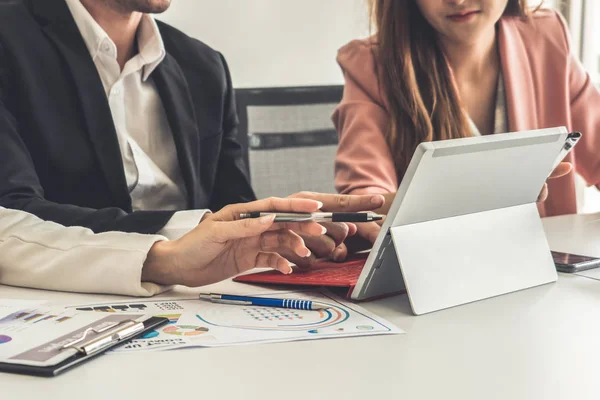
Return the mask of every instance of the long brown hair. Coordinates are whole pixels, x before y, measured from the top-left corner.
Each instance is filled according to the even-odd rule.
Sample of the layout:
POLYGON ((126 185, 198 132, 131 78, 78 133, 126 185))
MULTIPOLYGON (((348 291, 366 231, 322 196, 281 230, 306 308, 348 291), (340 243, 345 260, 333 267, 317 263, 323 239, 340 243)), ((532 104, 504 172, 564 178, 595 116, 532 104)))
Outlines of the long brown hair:
MULTIPOLYGON (((426 20, 420 11, 415 0, 369 0, 370 6, 371 22, 375 31, 374 50, 380 87, 387 101, 390 117, 390 123, 387 134, 387 140, 393 155, 395 165, 400 181, 417 145, 424 141, 440 140, 471 136, 469 125, 460 105, 459 96, 453 83, 450 69, 437 40, 435 30, 426 20)), ((526 0, 509 0, 503 16, 527 17, 529 12, 526 0)))

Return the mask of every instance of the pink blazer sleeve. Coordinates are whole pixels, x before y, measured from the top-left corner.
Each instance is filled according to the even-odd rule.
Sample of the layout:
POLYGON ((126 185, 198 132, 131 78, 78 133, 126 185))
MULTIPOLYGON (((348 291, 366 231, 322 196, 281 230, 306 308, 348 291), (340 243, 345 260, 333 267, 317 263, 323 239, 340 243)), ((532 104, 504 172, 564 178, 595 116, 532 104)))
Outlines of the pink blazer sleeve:
POLYGON ((398 186, 397 177, 389 147, 384 136, 389 120, 388 114, 379 89, 371 47, 367 41, 354 40, 339 50, 337 60, 343 71, 345 83, 342 101, 331 116, 339 136, 339 145, 335 161, 335 183, 337 191, 345 194, 382 193, 396 192, 398 186))
MULTIPOLYGON (((577 173, 581 175, 589 185, 600 186, 600 93, 577 57, 570 52, 568 69, 568 78, 570 101, 570 112, 571 130, 583 132, 582 138, 573 151, 574 155, 571 159, 577 173)), ((562 26, 566 41, 570 51, 570 42, 566 25, 563 19, 557 14, 562 26)))

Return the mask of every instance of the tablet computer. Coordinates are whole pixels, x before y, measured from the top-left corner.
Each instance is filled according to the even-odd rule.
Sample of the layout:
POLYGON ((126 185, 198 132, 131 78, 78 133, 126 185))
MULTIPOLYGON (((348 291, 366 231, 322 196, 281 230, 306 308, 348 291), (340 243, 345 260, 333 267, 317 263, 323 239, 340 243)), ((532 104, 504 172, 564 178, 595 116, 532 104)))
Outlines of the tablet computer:
POLYGON ((568 135, 565 127, 422 143, 417 147, 382 228, 350 298, 357 300, 380 296, 406 289, 414 312, 419 314, 557 280, 556 274, 537 209, 536 200, 568 135))

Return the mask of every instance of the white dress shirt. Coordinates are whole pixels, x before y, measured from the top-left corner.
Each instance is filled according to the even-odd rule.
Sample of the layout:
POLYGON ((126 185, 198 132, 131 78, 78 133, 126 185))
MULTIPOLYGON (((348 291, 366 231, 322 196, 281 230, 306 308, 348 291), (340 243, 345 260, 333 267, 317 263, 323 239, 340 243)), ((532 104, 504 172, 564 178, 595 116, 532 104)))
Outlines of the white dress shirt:
MULTIPOLYGON (((156 23, 150 15, 144 13, 137 34, 138 53, 126 63, 122 71, 117 61, 117 49, 114 43, 81 3, 80 0, 65 0, 68 6, 94 62, 106 93, 117 134, 128 189, 131 197, 133 210, 182 210, 187 208, 187 195, 178 162, 177 153, 173 137, 162 102, 152 79, 151 74, 164 58, 166 53, 162 39, 156 23)), ((199 222, 207 210, 178 211, 159 233, 170 239, 176 239, 193 229, 199 222)))
POLYGON ((0 284, 64 291, 115 294, 138 296, 149 296, 162 292, 170 287, 141 281, 142 268, 150 249, 155 242, 167 239, 163 236, 115 232, 95 234, 90 229, 79 227, 67 227, 48 221, 44 221, 29 213, 0 207, 0 284))

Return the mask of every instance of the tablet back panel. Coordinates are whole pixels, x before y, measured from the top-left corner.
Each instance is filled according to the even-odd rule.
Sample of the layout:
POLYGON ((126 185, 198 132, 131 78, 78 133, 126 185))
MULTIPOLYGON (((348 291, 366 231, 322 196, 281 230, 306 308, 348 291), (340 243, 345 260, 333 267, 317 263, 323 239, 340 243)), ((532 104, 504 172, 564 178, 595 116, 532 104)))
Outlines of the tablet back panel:
POLYGON ((566 129, 550 129, 552 130, 511 133, 485 137, 478 137, 420 144, 423 151, 413 176, 406 175, 398 191, 402 196, 402 202, 393 219, 392 226, 405 225, 508 207, 535 202, 555 159, 564 143, 567 133, 566 129))
POLYGON ((393 227, 391 231, 396 252, 399 258, 402 273, 413 312, 418 315, 556 281, 557 275, 536 205, 532 203, 523 205, 408 225, 393 227))

